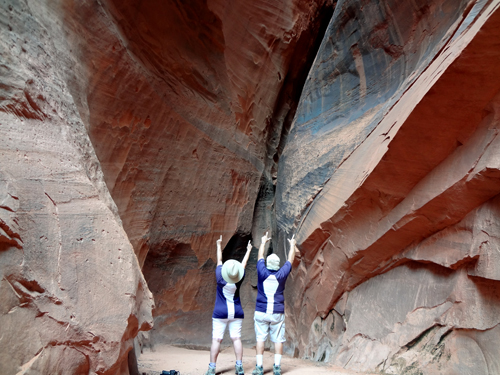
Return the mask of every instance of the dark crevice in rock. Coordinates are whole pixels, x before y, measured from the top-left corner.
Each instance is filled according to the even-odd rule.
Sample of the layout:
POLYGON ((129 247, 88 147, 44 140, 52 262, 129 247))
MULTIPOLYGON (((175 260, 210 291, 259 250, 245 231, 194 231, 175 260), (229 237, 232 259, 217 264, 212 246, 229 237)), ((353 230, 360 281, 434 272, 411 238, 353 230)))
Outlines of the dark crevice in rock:
POLYGON ((135 348, 134 346, 129 352, 128 355, 127 363, 129 372, 130 375, 140 375, 138 368, 137 358, 135 348))
POLYGON ((434 325, 424 331, 414 339, 407 344, 406 345, 406 349, 410 349, 414 347, 418 344, 431 332, 435 330, 435 326, 434 325))
POLYGON ((327 2, 318 13, 319 17, 308 31, 301 34, 297 42, 294 55, 291 62, 288 74, 286 75, 282 89, 276 103, 274 122, 279 121, 279 124, 274 124, 273 129, 280 129, 279 141, 277 145, 270 149, 273 145, 271 136, 268 141, 268 150, 269 160, 272 160, 271 173, 273 177, 273 183, 276 184, 276 177, 278 161, 286 144, 286 142, 306 80, 332 17, 336 3, 327 2))
POLYGON ((294 51, 287 74, 284 78, 283 85, 278 96, 273 113, 273 117, 269 120, 267 142, 267 154, 263 176, 261 180, 259 192, 254 211, 253 233, 259 235, 268 230, 273 237, 267 253, 272 253, 274 248, 279 248, 283 247, 284 236, 273 236, 277 231, 274 208, 274 197, 277 178, 278 162, 286 144, 287 139, 307 77, 314 61, 334 12, 336 2, 327 1, 317 12, 317 19, 311 23, 310 28, 302 32, 296 41, 294 51))
MULTIPOLYGON (((332 18, 336 3, 327 2, 318 13, 319 17, 308 31, 301 34, 297 42, 294 55, 288 73, 285 78, 281 92, 276 102, 275 115, 281 116, 276 119, 281 122, 281 133, 279 138, 279 142, 274 153, 270 152, 267 154, 272 157, 272 166, 273 183, 276 184, 276 176, 273 172, 276 172, 279 159, 285 147, 287 138, 296 112, 298 103, 308 75, 330 22, 332 18)), ((269 139, 268 146, 272 145, 269 139)))
POLYGON ((272 253, 273 251, 273 233, 275 233, 276 224, 275 223, 275 217, 272 209, 274 204, 275 188, 272 182, 269 178, 262 176, 260 183, 259 191, 254 208, 253 219, 253 227, 252 231, 257 240, 256 247, 260 246, 260 237, 266 232, 270 232, 269 235, 271 236, 272 240, 269 244, 268 253, 272 253))
POLYGON ((235 233, 231 238, 223 250, 222 257, 224 262, 229 259, 236 259, 240 261, 242 260, 246 252, 247 244, 252 238, 250 234, 242 233, 235 233))
POLYGON ((443 334, 436 345, 436 347, 438 347, 443 343, 447 336, 448 336, 454 331, 451 329, 449 330, 443 334))

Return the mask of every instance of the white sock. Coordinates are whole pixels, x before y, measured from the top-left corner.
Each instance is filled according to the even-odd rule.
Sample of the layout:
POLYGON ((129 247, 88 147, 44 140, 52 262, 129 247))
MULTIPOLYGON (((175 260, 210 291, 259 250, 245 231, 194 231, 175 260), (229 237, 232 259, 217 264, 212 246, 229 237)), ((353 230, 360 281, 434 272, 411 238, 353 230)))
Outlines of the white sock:
POLYGON ((257 366, 262 367, 263 367, 263 355, 256 355, 256 362, 257 366))
POLYGON ((282 355, 280 354, 275 354, 275 358, 274 363, 276 366, 280 366, 281 359, 282 355))

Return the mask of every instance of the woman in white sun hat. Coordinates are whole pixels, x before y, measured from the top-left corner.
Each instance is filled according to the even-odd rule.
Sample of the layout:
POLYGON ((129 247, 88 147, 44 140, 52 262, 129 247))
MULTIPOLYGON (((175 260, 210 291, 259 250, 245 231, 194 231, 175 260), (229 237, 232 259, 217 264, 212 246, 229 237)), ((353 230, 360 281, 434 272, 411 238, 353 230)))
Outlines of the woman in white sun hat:
POLYGON ((222 235, 217 241, 217 261, 216 274, 217 286, 216 299, 212 319, 213 326, 210 359, 208 370, 204 375, 215 375, 216 363, 224 333, 228 326, 230 335, 233 342, 234 350, 236 358, 235 375, 244 375, 244 371, 242 365, 243 347, 241 341, 241 330, 244 314, 239 295, 240 287, 243 281, 246 265, 252 248, 251 241, 248 242, 246 253, 241 263, 233 259, 228 260, 222 264, 222 250, 221 246, 222 240, 222 235))

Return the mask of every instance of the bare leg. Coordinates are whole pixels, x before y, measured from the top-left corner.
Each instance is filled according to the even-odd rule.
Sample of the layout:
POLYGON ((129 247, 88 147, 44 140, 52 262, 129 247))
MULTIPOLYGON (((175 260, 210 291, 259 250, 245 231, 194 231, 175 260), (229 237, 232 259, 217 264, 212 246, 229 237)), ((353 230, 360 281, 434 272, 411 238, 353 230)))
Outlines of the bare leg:
POLYGON ((219 353, 222 339, 213 339, 212 342, 210 354, 210 362, 212 363, 216 363, 219 353))
POLYGON ((243 349, 241 339, 242 338, 239 337, 235 338, 231 338, 233 342, 234 349, 236 360, 242 361, 243 352, 243 349))
POLYGON ((265 342, 261 341, 257 341, 256 348, 256 354, 258 355, 262 355, 264 354, 265 342))
POLYGON ((274 343, 275 349, 275 354, 277 354, 282 355, 283 353, 283 343, 279 342, 281 343, 274 343))

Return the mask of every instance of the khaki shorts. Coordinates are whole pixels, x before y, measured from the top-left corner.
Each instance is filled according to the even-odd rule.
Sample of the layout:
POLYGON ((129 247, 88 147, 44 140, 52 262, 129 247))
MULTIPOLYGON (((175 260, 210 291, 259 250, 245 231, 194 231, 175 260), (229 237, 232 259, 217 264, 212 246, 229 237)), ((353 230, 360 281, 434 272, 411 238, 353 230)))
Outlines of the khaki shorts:
POLYGON ((283 313, 279 314, 269 314, 257 311, 254 313, 254 318, 256 338, 257 341, 265 342, 269 332, 270 334, 270 338, 272 342, 277 343, 285 342, 285 316, 283 313))
POLYGON ((241 338, 241 331, 243 319, 222 319, 212 318, 213 323, 213 327, 212 338, 215 339, 223 339, 224 334, 227 326, 229 328, 229 333, 231 338, 241 338))

